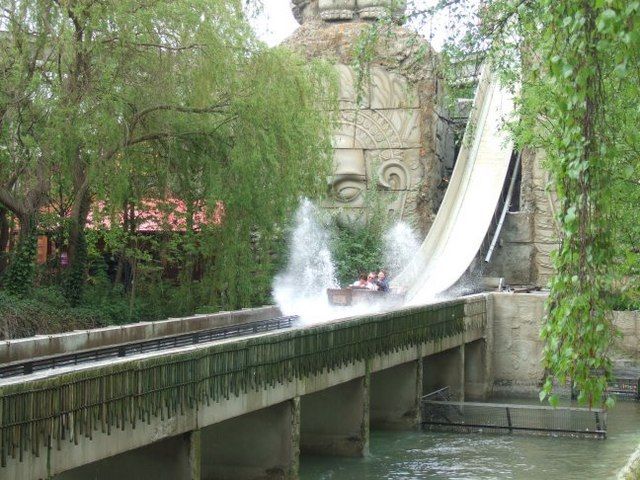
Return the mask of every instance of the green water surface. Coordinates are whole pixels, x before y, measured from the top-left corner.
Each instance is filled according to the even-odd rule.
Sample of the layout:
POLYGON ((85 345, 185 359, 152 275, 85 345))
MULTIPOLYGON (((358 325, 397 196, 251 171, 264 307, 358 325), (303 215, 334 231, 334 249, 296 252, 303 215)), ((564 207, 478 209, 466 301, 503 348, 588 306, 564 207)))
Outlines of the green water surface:
POLYGON ((622 468, 640 442, 640 403, 629 401, 619 401, 608 417, 608 438, 604 440, 544 437, 515 435, 439 433, 414 431, 396 432, 371 431, 370 456, 356 459, 331 457, 303 456, 301 460, 300 480, 400 479, 404 480, 419 479, 527 479, 589 480, 615 478, 617 471, 622 468))

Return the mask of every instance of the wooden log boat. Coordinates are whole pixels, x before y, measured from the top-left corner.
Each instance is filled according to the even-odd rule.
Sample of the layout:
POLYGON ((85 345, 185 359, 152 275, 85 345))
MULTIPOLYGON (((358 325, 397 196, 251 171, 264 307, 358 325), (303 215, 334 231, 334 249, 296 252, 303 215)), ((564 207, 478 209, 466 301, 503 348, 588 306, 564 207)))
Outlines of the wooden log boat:
POLYGON ((391 305, 399 305, 403 303, 404 299, 404 293, 375 291, 364 288, 352 287, 337 289, 327 289, 328 298, 330 305, 337 306, 349 306, 364 303, 376 303, 378 302, 391 305))

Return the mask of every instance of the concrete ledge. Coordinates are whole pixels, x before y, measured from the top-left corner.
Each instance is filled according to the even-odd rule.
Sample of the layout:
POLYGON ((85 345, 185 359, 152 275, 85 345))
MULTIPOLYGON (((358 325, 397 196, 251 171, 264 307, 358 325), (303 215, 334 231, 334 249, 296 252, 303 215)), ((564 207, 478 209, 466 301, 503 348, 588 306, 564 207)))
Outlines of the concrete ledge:
POLYGON ((640 480, 640 445, 631 456, 623 469, 619 471, 617 476, 617 480, 640 480))
POLYGON ((77 351, 93 349, 112 345, 186 333, 234 324, 243 324, 280 316, 280 310, 274 306, 261 307, 230 312, 226 311, 213 314, 196 315, 182 318, 173 318, 152 322, 144 322, 87 330, 80 330, 54 335, 43 335, 0 342, 0 364, 77 351))

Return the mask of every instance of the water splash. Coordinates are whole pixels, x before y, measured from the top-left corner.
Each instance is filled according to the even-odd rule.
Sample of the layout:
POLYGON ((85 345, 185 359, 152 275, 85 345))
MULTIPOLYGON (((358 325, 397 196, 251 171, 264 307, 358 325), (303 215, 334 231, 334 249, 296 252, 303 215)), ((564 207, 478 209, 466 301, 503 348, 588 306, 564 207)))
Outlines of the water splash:
POLYGON ((289 243, 289 257, 286 269, 273 280, 273 296, 278 306, 284 315, 299 315, 303 324, 307 325, 329 321, 350 316, 382 311, 388 308, 387 302, 383 301, 359 304, 348 307, 330 306, 326 290, 330 288, 339 288, 335 273, 330 247, 330 230, 320 210, 309 199, 303 199, 296 213, 295 224, 289 243))
MULTIPOLYGON (((295 224, 289 243, 289 257, 286 269, 273 280, 273 298, 284 315, 299 315, 303 325, 315 324, 352 316, 379 312, 398 307, 397 299, 382 299, 372 302, 365 302, 347 307, 333 306, 329 304, 326 289, 331 288, 339 288, 335 273, 335 268, 331 253, 331 241, 329 221, 315 205, 307 199, 303 199, 296 213, 295 224)), ((385 247, 385 265, 391 280, 406 267, 419 250, 420 244, 417 233, 405 222, 398 222, 384 234, 383 239, 385 247)), ((443 294, 439 294, 427 299, 420 299, 419 304, 432 303, 443 299, 443 294)))
MULTIPOLYGON (((385 263, 391 282, 412 262, 419 253, 421 242, 416 231, 415 232, 407 222, 399 221, 392 226, 384 235, 383 239, 385 247, 385 263)), ((419 298, 406 299, 405 305, 410 305, 415 306, 435 303, 449 299, 450 295, 446 293, 434 293, 429 295, 424 295, 419 298)), ((401 288, 410 288, 410 285, 397 286, 401 288)))
POLYGON ((313 203, 307 199, 303 199, 296 213, 294 230, 289 241, 289 257, 286 269, 274 279, 273 294, 275 300, 284 315, 297 315, 308 316, 308 312, 315 312, 314 317, 329 308, 326 292, 326 288, 337 288, 338 286, 330 250, 330 239, 327 228, 322 222, 320 213, 313 203))
POLYGON ((390 228, 384 235, 383 239, 385 251, 384 258, 389 277, 392 278, 399 274, 409 263, 417 253, 420 247, 420 241, 417 234, 408 223, 399 221, 390 228))

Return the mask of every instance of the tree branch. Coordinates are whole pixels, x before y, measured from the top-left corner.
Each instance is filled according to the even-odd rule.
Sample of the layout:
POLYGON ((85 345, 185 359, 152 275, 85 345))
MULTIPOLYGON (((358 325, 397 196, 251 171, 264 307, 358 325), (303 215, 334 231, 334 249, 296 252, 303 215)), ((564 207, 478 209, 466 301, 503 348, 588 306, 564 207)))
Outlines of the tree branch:
POLYGON ((25 204, 17 199, 10 191, 10 190, 0 185, 0 203, 10 211, 19 217, 23 217, 27 215, 27 209, 25 204))
POLYGON ((203 114, 217 113, 224 112, 229 106, 228 100, 219 104, 218 104, 200 108, 192 107, 185 107, 174 105, 165 104, 152 106, 142 110, 134 115, 129 126, 129 131, 133 131, 138 123, 147 115, 159 111, 173 111, 182 113, 203 114))

